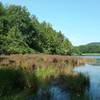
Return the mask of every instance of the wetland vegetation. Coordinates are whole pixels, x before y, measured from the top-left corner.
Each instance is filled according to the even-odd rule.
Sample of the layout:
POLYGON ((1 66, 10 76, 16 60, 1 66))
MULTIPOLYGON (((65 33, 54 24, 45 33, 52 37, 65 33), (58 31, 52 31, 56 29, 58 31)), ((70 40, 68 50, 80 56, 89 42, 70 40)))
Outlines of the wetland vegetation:
POLYGON ((65 91, 73 94, 74 93, 79 96, 80 95, 89 87, 89 77, 82 74, 78 74, 74 72, 73 73, 73 68, 76 66, 82 65, 86 63, 87 62, 91 62, 95 60, 93 59, 83 58, 71 56, 63 56, 55 55, 37 54, 28 54, 24 55, 20 54, 21 55, 17 54, 16 55, 2 56, 0 58, 0 90, 1 98, 5 100, 18 100, 16 99, 25 100, 30 100, 30 98, 38 100, 39 97, 39 100, 49 100, 50 96, 52 97, 51 94, 49 87, 56 86, 65 91), (41 88, 41 95, 40 95, 38 93, 40 91, 41 88), (37 96, 37 94, 39 95, 39 96, 37 96), (43 99, 40 99, 41 98, 43 99))
MULTIPOLYGON (((64 33, 60 31, 56 31, 51 24, 45 21, 41 22, 40 22, 36 16, 30 14, 26 7, 24 7, 17 5, 9 5, 7 6, 3 5, 0 1, 0 100, 62 100, 91 100, 89 95, 88 94, 89 88, 91 88, 91 77, 84 73, 80 71, 79 72, 73 69, 77 66, 85 66, 86 62, 88 64, 93 63, 91 64, 95 66, 100 63, 98 59, 98 63, 94 63, 96 60, 95 58, 79 57, 79 55, 90 53, 100 53, 100 47, 99 43, 97 44, 75 47, 77 46, 73 46, 69 39, 62 34, 64 33)), ((92 98, 96 98, 95 94, 92 98)), ((92 100, 96 100, 98 99, 94 99, 92 100)), ((93 91, 92 94, 93 96, 93 91)), ((98 95, 97 96, 99 99, 98 95)))

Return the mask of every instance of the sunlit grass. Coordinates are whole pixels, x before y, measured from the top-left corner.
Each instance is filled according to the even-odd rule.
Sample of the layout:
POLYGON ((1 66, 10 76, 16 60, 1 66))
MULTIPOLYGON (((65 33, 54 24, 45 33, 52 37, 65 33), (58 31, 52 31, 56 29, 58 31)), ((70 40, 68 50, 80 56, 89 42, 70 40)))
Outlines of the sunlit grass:
POLYGON ((51 67, 40 67, 36 69, 35 73, 38 78, 44 80, 47 76, 49 78, 51 76, 55 76, 59 73, 57 72, 56 71, 56 69, 51 67), (56 73, 55 75, 55 71, 56 73))

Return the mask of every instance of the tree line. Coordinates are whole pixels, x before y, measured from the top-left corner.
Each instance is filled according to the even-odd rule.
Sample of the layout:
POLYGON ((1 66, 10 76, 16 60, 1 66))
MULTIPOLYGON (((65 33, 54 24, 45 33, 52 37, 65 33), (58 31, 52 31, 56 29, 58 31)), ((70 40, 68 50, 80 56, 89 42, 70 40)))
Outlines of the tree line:
POLYGON ((80 51, 78 52, 85 53, 100 53, 100 42, 92 42, 94 43, 90 43, 85 45, 81 45, 76 48, 80 51))
POLYGON ((72 49, 73 47, 71 43, 68 38, 64 37, 63 33, 61 31, 57 31, 54 29, 53 28, 51 24, 45 21, 41 22, 39 22, 38 18, 35 16, 30 14, 28 10, 24 7, 16 5, 14 5, 4 6, 0 1, 0 54, 16 54, 23 53, 21 54, 28 53, 41 53, 56 54, 60 54, 65 55, 72 54, 72 49))

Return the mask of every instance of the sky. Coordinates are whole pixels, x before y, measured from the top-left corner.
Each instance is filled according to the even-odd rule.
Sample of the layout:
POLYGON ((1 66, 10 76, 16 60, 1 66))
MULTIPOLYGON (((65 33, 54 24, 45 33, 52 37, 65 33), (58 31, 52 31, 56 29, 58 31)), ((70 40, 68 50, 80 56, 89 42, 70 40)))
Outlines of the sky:
POLYGON ((8 6, 8 5, 13 4, 25 6, 29 11, 31 14, 32 15, 36 15, 39 20, 40 21, 44 21, 44 20, 52 24, 52 25, 57 31, 61 30, 66 37, 71 41, 73 45, 81 45, 86 44, 92 42, 100 42, 100 0, 0 0, 2 3, 8 6))

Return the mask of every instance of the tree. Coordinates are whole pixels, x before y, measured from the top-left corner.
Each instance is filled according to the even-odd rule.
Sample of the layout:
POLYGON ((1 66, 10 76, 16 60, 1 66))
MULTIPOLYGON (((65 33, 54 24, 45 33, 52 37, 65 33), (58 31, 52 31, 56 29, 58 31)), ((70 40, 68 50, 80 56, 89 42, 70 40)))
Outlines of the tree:
POLYGON ((32 49, 30 48, 29 47, 23 40, 21 33, 18 29, 17 27, 12 27, 12 29, 8 32, 6 36, 2 36, 1 34, 0 39, 0 45, 1 47, 0 52, 5 54, 18 53, 28 53, 32 52, 32 49))
POLYGON ((34 50, 41 53, 56 54, 68 54, 72 47, 72 45, 70 41, 66 38, 64 36, 61 31, 57 32, 52 26, 51 24, 46 22, 47 21, 39 22, 36 16, 31 16, 27 9, 24 7, 19 6, 15 5, 10 5, 7 7, 3 6, 2 2, 1 4, 0 2, 0 11, 1 9, 0 18, 0 52, 3 53, 30 53, 34 51, 34 50))

